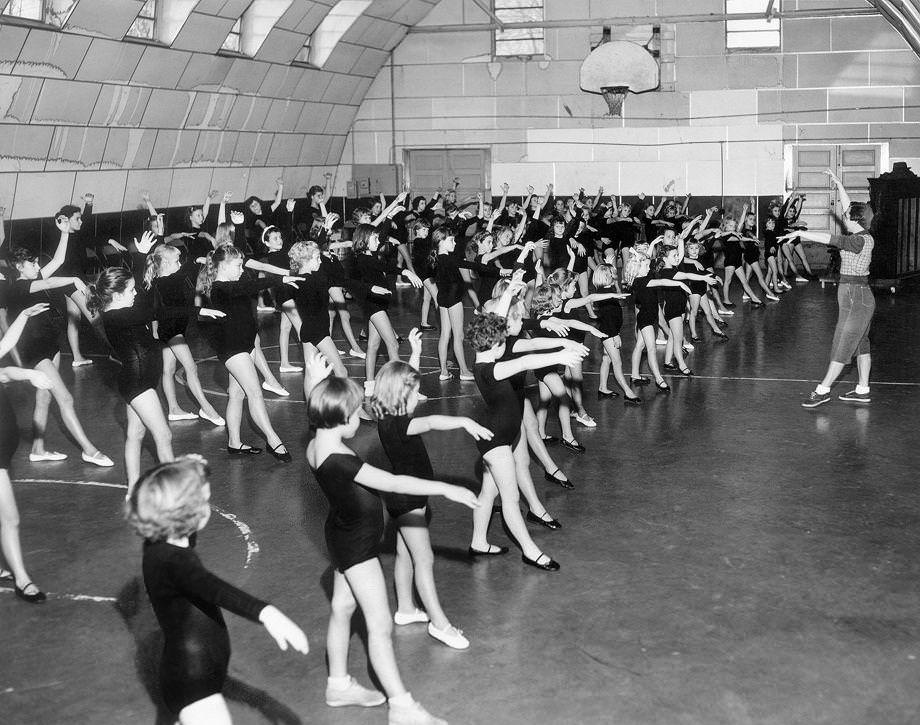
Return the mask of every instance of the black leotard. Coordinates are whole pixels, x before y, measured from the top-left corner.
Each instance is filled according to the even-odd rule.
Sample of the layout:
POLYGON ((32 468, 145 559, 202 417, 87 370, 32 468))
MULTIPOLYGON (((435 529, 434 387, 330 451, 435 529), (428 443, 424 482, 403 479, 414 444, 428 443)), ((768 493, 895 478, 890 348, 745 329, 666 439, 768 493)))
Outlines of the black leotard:
POLYGON ((188 260, 179 270, 170 275, 153 279, 150 288, 156 313, 157 327, 157 337, 165 344, 178 335, 186 335, 190 317, 175 316, 169 313, 172 308, 187 309, 195 305, 195 282, 198 272, 198 265, 188 260))
MULTIPOLYGON (((685 258, 679 263, 678 268, 682 273, 699 274, 705 274, 705 271, 699 267, 691 260, 685 258)), ((699 280, 685 280, 685 282, 691 290, 691 294, 700 295, 705 295, 708 287, 706 282, 699 280)))
POLYGON ((141 308, 141 301, 136 301, 133 307, 104 311, 101 316, 106 335, 112 345, 116 358, 121 364, 117 378, 118 392, 127 403, 150 388, 156 390, 162 375, 162 343, 154 338, 150 329, 150 322, 153 317, 152 310, 141 308))
MULTIPOLYGON (((423 440, 420 435, 410 435, 407 430, 412 418, 406 415, 399 416, 385 416, 378 421, 378 434, 384 450, 391 464, 394 474, 413 476, 428 479, 433 478, 433 469, 423 440)), ((386 492, 381 494, 390 516, 396 518, 408 512, 426 506, 429 498, 422 496, 386 492)))
POLYGON ((328 310, 330 282, 321 269, 308 274, 302 274, 303 280, 297 282, 298 289, 293 290, 293 299, 302 322, 299 337, 301 343, 309 343, 315 346, 319 344, 324 338, 329 337, 329 323, 328 310))
POLYGON ((10 285, 7 297, 10 321, 14 319, 25 309, 39 303, 50 303, 50 307, 44 312, 29 318, 17 344, 17 349, 25 367, 33 367, 44 359, 52 359, 60 350, 60 338, 65 326, 64 297, 76 290, 73 285, 47 290, 31 292, 31 285, 39 280, 16 279, 10 285))
MULTIPOLYGON (((597 319, 595 323, 598 329, 605 334, 611 337, 619 335, 622 325, 623 316, 620 301, 615 298, 611 298, 594 303, 594 310, 597 315, 597 319)), ((616 292, 615 286, 611 285, 606 287, 598 287, 595 292, 603 294, 616 292)))
POLYGON ((739 236, 735 233, 730 234, 721 238, 721 242, 724 255, 724 267, 740 267, 743 259, 742 254, 741 241, 739 236))
POLYGON ((221 608, 255 622, 267 604, 220 579, 205 568, 192 548, 186 548, 160 541, 145 542, 143 554, 143 575, 148 595, 164 636, 164 648, 160 668, 161 694, 167 706, 176 716, 186 706, 220 692, 223 687, 230 655, 230 643, 221 608))
POLYGON ((325 526, 325 537, 330 557, 336 569, 343 572, 353 566, 378 556, 381 538, 385 529, 380 499, 376 493, 356 482, 355 478, 365 462, 352 453, 331 453, 313 472, 330 505, 330 509, 325 526))
POLYGON ((497 380, 494 376, 494 368, 497 363, 474 363, 473 370, 475 380, 487 407, 487 421, 484 426, 493 432, 493 439, 477 441, 477 447, 483 456, 493 449, 503 446, 515 446, 519 438, 522 419, 522 411, 518 400, 518 396, 509 379, 497 380))
POLYGON ((649 282, 653 279, 647 273, 645 276, 634 278, 631 289, 636 309, 636 330, 639 331, 648 326, 654 326, 658 321, 658 302, 657 287, 649 287, 649 282))
POLYGON ((758 263, 760 259, 760 248, 756 240, 752 238, 745 238, 743 242, 743 259, 746 264, 751 265, 758 263))
POLYGON ((202 330, 221 361, 225 362, 234 356, 242 352, 248 353, 252 352, 259 329, 257 316, 253 309, 253 298, 259 291, 276 286, 280 277, 256 279, 242 279, 235 281, 215 281, 212 286, 210 297, 210 307, 225 313, 225 317, 202 325, 202 330))
POLYGON ((375 313, 389 310, 390 294, 378 294, 371 292, 371 287, 376 286, 389 289, 387 275, 391 268, 386 262, 382 260, 375 254, 359 253, 356 257, 353 269, 352 288, 361 300, 365 318, 369 319, 375 313))
MULTIPOLYGON (((658 287, 659 300, 666 320, 682 317, 686 310, 687 294, 681 287, 667 285, 658 287)), ((662 268, 658 273, 658 278, 673 280, 678 270, 675 266, 670 268, 662 268)))
POLYGON ((447 309, 461 302, 465 289, 465 283, 459 271, 460 267, 468 267, 466 262, 456 259, 452 254, 438 254, 436 259, 434 267, 437 290, 437 306, 447 309))
POLYGON ((19 432, 16 420, 15 412, 7 397, 2 385, 0 385, 0 469, 9 470, 12 458, 19 444, 19 432))

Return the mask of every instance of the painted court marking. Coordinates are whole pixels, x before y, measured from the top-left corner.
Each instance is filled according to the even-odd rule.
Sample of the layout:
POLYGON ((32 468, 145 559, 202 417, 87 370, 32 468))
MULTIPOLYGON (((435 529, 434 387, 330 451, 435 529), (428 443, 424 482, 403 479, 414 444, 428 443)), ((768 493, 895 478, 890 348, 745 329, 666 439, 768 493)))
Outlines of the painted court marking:
MULTIPOLYGON (((235 526, 243 540, 246 551, 246 557, 243 568, 248 568, 256 555, 260 552, 260 546, 253 536, 251 527, 242 519, 212 503, 210 509, 235 526)), ((127 490, 127 486, 123 484, 95 481, 48 479, 42 478, 13 479, 13 483, 43 483, 82 486, 89 486, 127 490)), ((117 602, 116 598, 96 595, 46 592, 49 599, 66 600, 81 602, 112 603, 117 602)), ((0 593, 14 593, 14 589, 10 587, 0 587, 0 593)))

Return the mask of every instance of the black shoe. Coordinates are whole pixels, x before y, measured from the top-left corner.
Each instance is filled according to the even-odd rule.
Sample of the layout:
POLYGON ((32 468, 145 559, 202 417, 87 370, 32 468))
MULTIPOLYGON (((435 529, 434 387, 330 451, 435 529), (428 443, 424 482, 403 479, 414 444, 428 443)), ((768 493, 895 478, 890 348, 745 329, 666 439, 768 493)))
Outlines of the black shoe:
POLYGON ((560 439, 554 436, 550 435, 546 435, 542 437, 543 445, 551 445, 559 442, 560 439))
POLYGON ((690 336, 690 341, 695 343, 697 342, 701 342, 702 338, 698 336, 690 336))
POLYGON ((497 546, 498 551, 487 550, 489 551, 482 551, 469 546, 468 551, 468 555, 471 557, 477 557, 500 556, 509 553, 509 547, 497 546))
POLYGON ((574 484, 570 480, 557 477, 555 473, 561 473, 560 469, 557 468, 553 475, 545 471, 544 474, 545 480, 552 483, 555 483, 565 489, 574 489, 574 484))
POLYGON ((716 323, 719 327, 727 327, 728 323, 724 320, 717 320, 716 323))
POLYGON ((32 594, 28 594, 24 591, 30 586, 34 586, 33 582, 29 582, 21 588, 17 585, 14 585, 15 595, 26 602, 33 603, 40 603, 46 601, 47 598, 45 593, 40 590, 36 587, 36 592, 32 594))
POLYGON ((571 441, 565 440, 567 439, 562 439, 560 442, 562 446, 570 450, 575 452, 582 453, 586 451, 586 447, 581 444, 575 440, 571 441))
POLYGON ((638 378, 632 377, 630 379, 630 384, 635 385, 642 386, 649 385, 651 381, 647 378, 641 377, 638 378))
POLYGON ((359 332, 359 339, 363 340, 367 340, 367 331, 363 329, 359 332))
POLYGON ((227 446, 227 451, 230 455, 241 456, 257 455, 262 453, 262 449, 254 447, 244 447, 236 448, 227 446))
POLYGON ((750 303, 752 308, 757 308, 764 307, 765 303, 761 301, 753 301, 753 299, 750 303))
POLYGON ((624 406, 640 406, 642 403, 642 399, 638 397, 626 397, 624 400, 624 406))
POLYGON ((615 391, 602 391, 598 390, 597 395, 598 400, 606 399, 610 399, 619 397, 619 393, 615 391))
POLYGON ((662 365, 663 369, 670 371, 679 371, 679 366, 675 363, 671 362, 667 362, 662 365))
POLYGON ((728 301, 723 301, 723 306, 727 309, 729 309, 735 307, 736 305, 735 303, 728 301))
POLYGON ((558 571, 560 567, 559 563, 550 558, 548 555, 543 554, 536 560, 529 559, 526 555, 522 554, 522 561, 526 564, 544 571, 558 571), (539 563, 539 560, 544 557, 546 558, 546 563, 539 563))
POLYGON ((713 336, 725 340, 729 339, 727 335, 723 332, 721 330, 717 330, 712 332, 713 336))
POLYGON ((418 328, 422 331, 428 331, 436 329, 435 326, 430 325, 426 324, 421 324, 418 328))
POLYGON ((273 448, 270 448, 269 451, 273 457, 282 462, 286 463, 290 463, 293 459, 290 453, 286 450, 283 452, 278 452, 277 449, 282 447, 285 445, 283 443, 279 443, 279 445, 273 448))
POLYGON ((551 530, 557 530, 562 528, 561 522, 552 518, 546 519, 539 517, 529 511, 528 511, 525 518, 529 522, 539 524, 551 530))
POLYGON ((669 393, 671 390, 670 386, 664 381, 660 382, 661 383, 656 383, 656 387, 659 392, 669 393))
POLYGON ((687 368, 679 371, 680 373, 686 377, 690 377, 694 375, 691 369, 687 368))

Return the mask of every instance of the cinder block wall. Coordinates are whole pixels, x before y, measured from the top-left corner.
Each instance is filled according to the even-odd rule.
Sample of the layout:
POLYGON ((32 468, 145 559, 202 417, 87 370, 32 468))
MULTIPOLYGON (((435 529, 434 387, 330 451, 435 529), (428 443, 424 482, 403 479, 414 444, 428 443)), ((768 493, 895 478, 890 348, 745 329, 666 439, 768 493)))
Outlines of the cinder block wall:
MULTIPOLYGON (((920 167, 920 61, 884 17, 783 20, 781 52, 726 52, 722 22, 669 25, 661 29, 675 56, 673 91, 628 95, 622 120, 607 118, 603 98, 579 90, 579 68, 601 30, 599 26, 546 30, 547 59, 505 59, 490 67, 490 32, 410 33, 393 52, 392 64, 381 68, 357 114, 343 154, 343 163, 401 163, 405 148, 472 146, 491 149, 493 192, 506 180, 518 194, 525 183, 554 182, 560 191, 602 185, 612 193, 661 193, 663 183, 675 179, 677 194, 688 190, 699 195, 779 195, 784 189, 784 144, 887 142, 889 163, 901 159, 920 167)), ((635 0, 612 2, 597 0, 545 0, 546 19, 724 12, 723 0, 635 0)), ((420 24, 482 23, 489 19, 471 0, 442 0, 420 24)), ((841 8, 867 6, 855 0, 784 0, 784 9, 841 8)))

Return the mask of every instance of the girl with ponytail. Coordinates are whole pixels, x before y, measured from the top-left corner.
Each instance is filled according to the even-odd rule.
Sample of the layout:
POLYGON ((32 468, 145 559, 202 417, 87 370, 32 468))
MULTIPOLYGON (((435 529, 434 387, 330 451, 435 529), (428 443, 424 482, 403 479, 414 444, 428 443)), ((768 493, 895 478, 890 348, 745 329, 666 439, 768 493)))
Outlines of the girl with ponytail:
POLYGON ((230 374, 226 415, 228 432, 228 454, 246 456, 260 454, 261 449, 242 443, 240 437, 244 399, 248 402, 250 416, 265 436, 272 455, 283 462, 289 462, 293 459, 271 424, 265 404, 254 360, 254 354, 258 330, 258 322, 252 303, 260 291, 277 286, 279 282, 296 287, 301 278, 288 275, 285 270, 250 260, 245 266, 275 275, 260 279, 243 279, 244 255, 232 244, 222 244, 209 253, 198 278, 197 291, 204 298, 209 299, 211 306, 226 316, 204 330, 212 346, 230 374))
POLYGON ((203 419, 217 426, 224 426, 224 420, 205 396, 198 374, 196 364, 186 340, 189 317, 174 316, 173 311, 178 309, 187 310, 195 305, 195 277, 199 267, 191 260, 181 265, 179 250, 169 245, 158 245, 147 255, 144 271, 143 286, 151 295, 155 311, 156 336, 164 345, 162 356, 163 369, 162 384, 168 407, 168 421, 203 419), (186 412, 181 408, 177 399, 175 380, 177 362, 183 366, 188 388, 199 404, 200 408, 197 414, 186 412))

